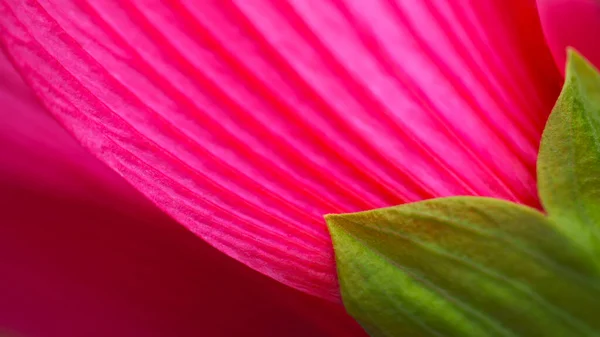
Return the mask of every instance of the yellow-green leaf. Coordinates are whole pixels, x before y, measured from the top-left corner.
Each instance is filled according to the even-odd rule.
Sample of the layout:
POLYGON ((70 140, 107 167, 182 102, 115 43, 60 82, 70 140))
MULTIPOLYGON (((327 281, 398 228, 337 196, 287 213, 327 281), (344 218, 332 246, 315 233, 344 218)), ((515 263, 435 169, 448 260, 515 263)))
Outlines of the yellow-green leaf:
POLYGON ((372 336, 478 336, 600 336, 600 284, 592 261, 537 210, 499 200, 470 197, 437 199, 359 213, 325 216, 333 239, 343 300, 348 312, 358 320, 372 336))
POLYGON ((565 82, 562 92, 550 116, 543 134, 538 161, 538 181, 540 198, 545 209, 549 215, 569 237, 586 247, 600 265, 600 74, 592 65, 575 51, 570 50, 565 82))

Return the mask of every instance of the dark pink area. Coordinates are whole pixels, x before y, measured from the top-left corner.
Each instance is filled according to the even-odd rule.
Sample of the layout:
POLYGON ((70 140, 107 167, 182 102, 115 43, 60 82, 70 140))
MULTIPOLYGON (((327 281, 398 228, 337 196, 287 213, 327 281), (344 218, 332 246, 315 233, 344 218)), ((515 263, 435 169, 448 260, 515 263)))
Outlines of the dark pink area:
POLYGON ((600 1, 596 0, 538 0, 538 5, 541 19, 547 40, 555 58, 558 67, 564 74, 566 61, 566 47, 573 47, 598 67, 600 63, 600 1))

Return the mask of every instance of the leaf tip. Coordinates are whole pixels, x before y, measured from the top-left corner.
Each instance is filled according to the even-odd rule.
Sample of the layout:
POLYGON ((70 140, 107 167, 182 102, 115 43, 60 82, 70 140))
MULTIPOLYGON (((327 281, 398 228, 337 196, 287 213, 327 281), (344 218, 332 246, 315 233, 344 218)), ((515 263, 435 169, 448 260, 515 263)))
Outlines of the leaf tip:
POLYGON ((574 48, 569 46, 567 49, 567 60, 566 79, 573 78, 573 77, 578 78, 582 75, 588 75, 597 74, 598 72, 592 63, 574 48))
POLYGON ((346 232, 346 228, 348 223, 347 214, 325 214, 324 217, 330 234, 334 242, 334 247, 337 239, 346 232))
POLYGON ((331 233, 333 227, 340 227, 340 226, 343 221, 343 215, 339 214, 325 214, 324 217, 325 221, 331 233))

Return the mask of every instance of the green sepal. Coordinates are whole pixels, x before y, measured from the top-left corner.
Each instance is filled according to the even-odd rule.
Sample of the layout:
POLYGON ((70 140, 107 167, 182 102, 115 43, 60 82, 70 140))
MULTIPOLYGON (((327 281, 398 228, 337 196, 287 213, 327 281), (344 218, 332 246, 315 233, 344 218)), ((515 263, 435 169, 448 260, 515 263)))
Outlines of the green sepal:
POLYGON ((530 208, 495 199, 472 197, 455 197, 438 199, 358 213, 326 216, 334 244, 342 297, 346 309, 374 336, 600 336, 600 286, 595 268, 584 252, 561 234, 543 214, 530 208))
POLYGON ((566 235, 586 247, 600 265, 600 75, 594 67, 574 50, 569 50, 565 84, 558 100, 549 118, 543 134, 538 161, 538 182, 539 194, 544 208, 551 218, 555 220, 566 235))
POLYGON ((600 75, 587 61, 573 51, 569 51, 569 61, 565 85, 544 131, 538 162, 539 194, 548 216, 528 207, 490 198, 464 197, 443 198, 358 213, 325 216, 333 241, 343 302, 348 312, 356 318, 371 336, 600 336, 600 75))

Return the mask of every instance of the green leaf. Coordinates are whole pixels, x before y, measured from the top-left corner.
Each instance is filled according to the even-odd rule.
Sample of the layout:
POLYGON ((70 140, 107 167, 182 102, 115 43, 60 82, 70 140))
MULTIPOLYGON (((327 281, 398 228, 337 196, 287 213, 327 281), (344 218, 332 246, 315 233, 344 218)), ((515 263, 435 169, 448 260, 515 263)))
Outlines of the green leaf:
POLYGON ((470 197, 443 198, 354 214, 328 215, 326 219, 333 239, 343 300, 347 309, 372 336, 600 336, 600 267, 600 73, 574 50, 570 50, 566 80, 563 90, 549 118, 541 143, 538 164, 538 178, 540 198, 548 216, 530 208, 494 199, 470 197))
POLYGON ((581 249, 561 233, 553 223, 536 210, 499 200, 473 197, 456 197, 432 200, 358 213, 326 216, 334 244, 343 302, 348 312, 358 320, 372 336, 478 336, 600 336, 600 284, 595 265, 581 249))
POLYGON ((544 208, 552 219, 556 221, 562 231, 582 245, 586 247, 600 265, 600 74, 591 64, 573 50, 569 50, 569 57, 564 87, 547 123, 541 142, 538 163, 538 178, 539 192, 544 208))

